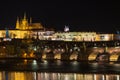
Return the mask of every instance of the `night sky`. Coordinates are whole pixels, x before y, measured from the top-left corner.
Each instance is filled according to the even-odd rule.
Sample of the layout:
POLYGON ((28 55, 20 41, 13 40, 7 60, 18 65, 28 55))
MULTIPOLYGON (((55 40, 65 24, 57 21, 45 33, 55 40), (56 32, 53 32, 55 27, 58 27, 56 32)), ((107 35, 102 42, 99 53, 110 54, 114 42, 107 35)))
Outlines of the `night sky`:
POLYGON ((54 1, 48 0, 50 1, 41 0, 37 1, 33 0, 28 0, 22 1, 10 1, 0 2, 0 28, 8 27, 10 28, 14 28, 15 26, 17 16, 19 17, 23 17, 25 11, 28 18, 29 17, 31 16, 33 18, 33 22, 41 22, 45 27, 50 28, 54 28, 54 29, 63 31, 63 29, 65 25, 69 26, 71 32, 72 31, 90 31, 109 32, 115 32, 116 30, 120 30, 120 7, 118 2, 107 1, 105 2, 94 0, 81 0, 78 2, 66 1, 54 1))

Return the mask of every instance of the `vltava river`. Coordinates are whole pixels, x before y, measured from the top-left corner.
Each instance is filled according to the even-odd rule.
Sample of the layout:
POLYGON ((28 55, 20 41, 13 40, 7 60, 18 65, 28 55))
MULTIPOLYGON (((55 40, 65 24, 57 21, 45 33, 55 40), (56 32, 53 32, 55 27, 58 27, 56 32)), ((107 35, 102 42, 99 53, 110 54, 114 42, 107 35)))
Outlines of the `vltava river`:
POLYGON ((40 72, 24 72, 26 71, 22 72, 15 72, 1 71, 0 74, 0 80, 120 80, 120 75, 116 74, 88 74, 74 73, 54 73, 40 72))
POLYGON ((115 63, 111 62, 107 63, 101 62, 87 62, 69 61, 48 61, 30 60, 21 60, 17 59, 13 60, 10 59, 6 60, 0 60, 0 80, 120 80, 120 63, 115 63))

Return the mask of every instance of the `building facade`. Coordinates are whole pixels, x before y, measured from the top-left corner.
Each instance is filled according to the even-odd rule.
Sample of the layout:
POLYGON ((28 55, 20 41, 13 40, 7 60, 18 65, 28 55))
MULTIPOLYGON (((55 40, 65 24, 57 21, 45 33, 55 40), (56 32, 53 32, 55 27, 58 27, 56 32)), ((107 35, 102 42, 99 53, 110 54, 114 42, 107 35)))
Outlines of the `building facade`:
POLYGON ((55 33, 53 36, 54 41, 55 40, 59 40, 70 41, 95 41, 96 36, 96 32, 62 32, 58 33, 55 33))
POLYGON ((53 30, 46 30, 45 27, 43 27, 41 23, 34 23, 32 22, 32 18, 29 18, 29 20, 26 16, 26 15, 25 13, 23 18, 21 18, 17 17, 16 24, 16 25, 15 29, 8 29, 0 30, 0 38, 4 38, 8 37, 12 39, 13 38, 22 39, 27 38, 31 38, 43 40, 56 40, 71 41, 104 41, 117 40, 115 39, 120 40, 119 35, 116 36, 116 34, 107 34, 92 32, 71 32, 69 31, 69 27, 67 26, 65 26, 65 28, 63 32, 56 32, 53 30))
POLYGON ((22 19, 18 18, 17 17, 16 25, 15 29, 11 29, 13 30, 6 28, 8 29, 0 30, 0 38, 4 38, 8 37, 12 39, 13 38, 21 39, 28 38, 34 38, 37 39, 35 38, 41 39, 45 39, 49 37, 47 36, 52 36, 50 35, 54 33, 54 31, 49 30, 45 30, 45 29, 42 25, 41 23, 34 23, 32 22, 32 18, 28 19, 26 16, 26 14, 24 14, 24 17, 22 19))

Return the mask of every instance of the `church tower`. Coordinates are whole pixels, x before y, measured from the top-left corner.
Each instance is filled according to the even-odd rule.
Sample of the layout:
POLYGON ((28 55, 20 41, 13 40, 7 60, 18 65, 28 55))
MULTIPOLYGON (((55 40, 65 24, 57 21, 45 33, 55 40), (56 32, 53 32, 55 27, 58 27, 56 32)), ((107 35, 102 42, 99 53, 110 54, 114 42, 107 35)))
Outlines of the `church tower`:
POLYGON ((32 18, 30 16, 30 24, 32 24, 32 18))
POLYGON ((16 29, 20 29, 20 24, 18 16, 17 18, 16 25, 16 29))
POLYGON ((16 29, 22 30, 35 29, 43 29, 43 27, 41 23, 34 23, 32 22, 32 18, 30 16, 30 19, 27 19, 26 14, 25 12, 24 15, 22 19, 17 17, 16 25, 16 29))
POLYGON ((16 27, 16 29, 22 29, 23 30, 28 29, 28 21, 26 17, 26 13, 24 13, 24 15, 23 19, 19 19, 17 16, 16 27))
POLYGON ((26 17, 26 13, 24 13, 24 16, 21 22, 21 27, 23 30, 28 29, 28 21, 26 17))

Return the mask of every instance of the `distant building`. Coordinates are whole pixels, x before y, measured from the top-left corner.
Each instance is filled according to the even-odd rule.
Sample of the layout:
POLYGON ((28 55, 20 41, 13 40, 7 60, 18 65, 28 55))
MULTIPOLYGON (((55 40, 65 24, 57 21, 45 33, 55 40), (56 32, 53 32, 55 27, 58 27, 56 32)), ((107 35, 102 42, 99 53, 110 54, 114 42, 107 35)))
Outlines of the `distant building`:
POLYGON ((95 41, 96 39, 96 32, 61 32, 53 34, 54 39, 57 40, 71 41, 95 41))
POLYGON ((26 17, 26 15, 25 13, 23 19, 17 18, 16 25, 16 29, 22 30, 31 29, 29 30, 34 29, 43 29, 43 27, 41 23, 32 23, 32 19, 31 17, 29 21, 26 17))
POLYGON ((6 35, 10 37, 8 38, 16 38, 20 39, 29 38, 35 38, 36 40, 36 38, 40 39, 44 39, 43 40, 49 37, 50 34, 50 37, 52 33, 53 35, 54 31, 49 30, 45 30, 45 29, 42 25, 41 23, 32 23, 32 18, 28 19, 27 18, 25 13, 23 18, 19 18, 17 17, 16 25, 15 29, 7 29, 9 30, 9 34, 6 34, 6 30, 0 30, 0 38, 5 38, 6 36, 6 35))
POLYGON ((110 41, 114 40, 114 35, 116 34, 107 34, 101 33, 103 34, 97 34, 96 37, 96 41, 110 41))
POLYGON ((69 26, 65 26, 64 31, 62 32, 56 32, 53 30, 47 29, 44 27, 43 26, 41 23, 34 23, 32 22, 32 18, 29 18, 29 20, 26 16, 26 14, 24 14, 23 18, 21 18, 17 17, 15 29, 9 29, 8 27, 6 31, 6 29, 2 30, 0 30, 0 38, 4 38, 8 39, 8 37, 12 39, 15 38, 19 39, 32 38, 42 40, 56 40, 71 41, 105 41, 116 40, 120 40, 120 34, 106 34, 102 33, 90 32, 72 32, 69 30, 69 26))

